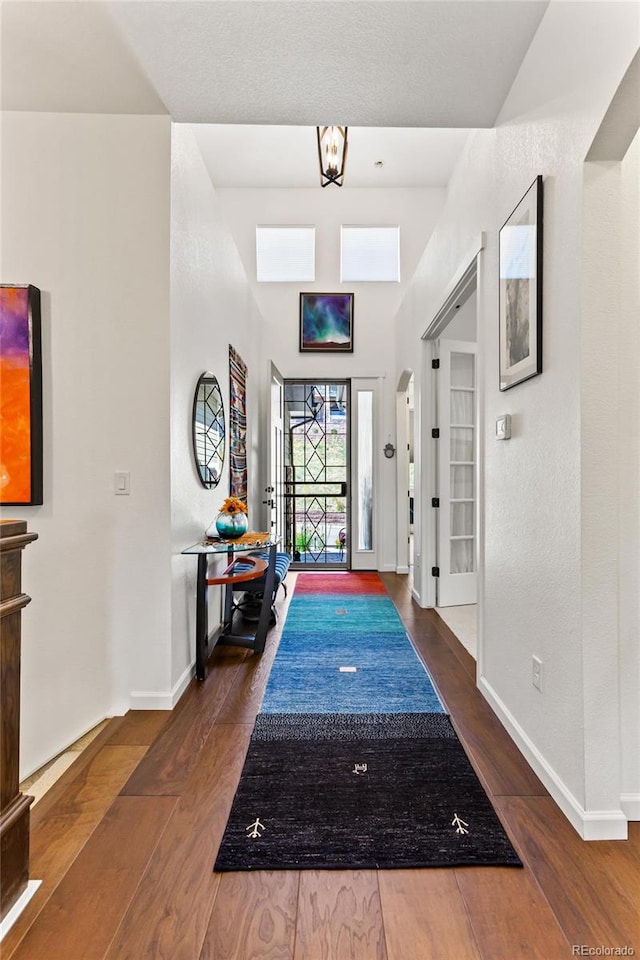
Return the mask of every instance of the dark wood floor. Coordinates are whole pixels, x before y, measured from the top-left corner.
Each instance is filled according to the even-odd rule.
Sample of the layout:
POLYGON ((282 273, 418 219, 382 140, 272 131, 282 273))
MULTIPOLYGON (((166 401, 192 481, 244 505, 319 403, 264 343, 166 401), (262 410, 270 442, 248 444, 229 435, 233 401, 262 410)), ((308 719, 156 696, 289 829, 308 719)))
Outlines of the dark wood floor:
POLYGON ((571 947, 608 948, 631 946, 640 955, 640 824, 632 824, 629 842, 581 842, 474 687, 474 663, 434 611, 421 610, 411 600, 405 576, 382 576, 420 654, 426 662, 463 743, 526 867, 361 871, 286 871, 214 875, 212 866, 240 774, 254 719, 277 644, 278 630, 272 631, 262 658, 231 648, 215 650, 206 682, 192 683, 174 712, 134 712, 112 721, 32 811, 32 877, 44 880, 41 888, 0 946, 2 960, 348 960, 564 960, 578 954, 571 947))

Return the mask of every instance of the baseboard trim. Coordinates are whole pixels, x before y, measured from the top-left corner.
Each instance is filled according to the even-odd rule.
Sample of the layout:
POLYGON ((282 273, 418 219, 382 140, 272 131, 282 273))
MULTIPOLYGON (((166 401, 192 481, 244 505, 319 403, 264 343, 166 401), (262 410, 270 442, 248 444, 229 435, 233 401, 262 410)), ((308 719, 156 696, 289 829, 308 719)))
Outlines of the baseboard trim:
POLYGON ((141 710, 172 710, 178 702, 195 674, 195 662, 192 662, 185 670, 171 690, 165 692, 157 691, 132 691, 130 695, 130 709, 141 710))
POLYGON ((395 569, 395 573, 401 575, 408 575, 410 567, 406 565, 401 565, 403 566, 397 566, 395 569))
POLYGON ((628 820, 633 821, 640 821, 640 794, 621 794, 621 807, 628 820))
POLYGON ((478 687, 530 765, 581 838, 585 840, 627 840, 627 818, 622 810, 606 810, 586 811, 539 751, 494 690, 485 677, 479 677, 478 687))
POLYGON ((43 880, 29 880, 26 888, 18 899, 7 913, 0 923, 0 942, 4 938, 14 924, 25 909, 41 885, 43 880))

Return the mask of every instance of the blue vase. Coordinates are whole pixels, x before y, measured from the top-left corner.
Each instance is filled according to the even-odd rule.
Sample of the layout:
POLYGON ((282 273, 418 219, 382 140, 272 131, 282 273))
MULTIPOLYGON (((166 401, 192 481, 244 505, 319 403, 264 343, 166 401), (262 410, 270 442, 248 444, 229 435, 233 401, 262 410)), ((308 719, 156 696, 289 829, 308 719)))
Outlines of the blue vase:
POLYGON ((236 539, 248 531, 248 516, 244 513, 239 511, 231 514, 222 512, 218 514, 215 520, 215 526, 220 537, 224 539, 236 539))

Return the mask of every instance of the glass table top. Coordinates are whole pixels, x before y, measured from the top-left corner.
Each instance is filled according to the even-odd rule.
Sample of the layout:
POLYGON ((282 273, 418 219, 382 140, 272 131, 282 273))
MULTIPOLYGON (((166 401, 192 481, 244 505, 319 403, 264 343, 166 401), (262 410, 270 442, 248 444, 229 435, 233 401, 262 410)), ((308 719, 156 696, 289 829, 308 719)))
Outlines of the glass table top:
POLYGON ((279 542, 279 538, 274 538, 267 533, 253 532, 248 532, 240 538, 233 540, 213 539, 203 537, 201 540, 182 550, 181 554, 201 554, 232 553, 267 548, 279 542))

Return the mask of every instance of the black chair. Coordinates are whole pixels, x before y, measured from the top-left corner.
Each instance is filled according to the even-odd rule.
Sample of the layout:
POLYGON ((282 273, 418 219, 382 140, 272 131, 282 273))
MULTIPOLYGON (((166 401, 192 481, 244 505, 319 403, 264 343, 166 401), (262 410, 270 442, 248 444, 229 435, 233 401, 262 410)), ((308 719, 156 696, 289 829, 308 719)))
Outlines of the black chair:
MULTIPOLYGON (((266 583, 266 575, 257 579, 238 584, 232 588, 235 593, 243 593, 242 597, 234 602, 234 606, 246 621, 255 621, 259 619, 266 583)), ((286 598, 287 588, 284 582, 291 564, 291 556, 285 552, 276 552, 275 563, 275 578, 273 591, 270 599, 271 609, 270 625, 274 625, 276 621, 276 613, 274 605, 281 584, 286 598)), ((248 555, 269 561, 269 553, 262 551, 253 551, 248 555)))

